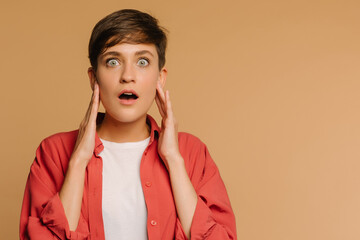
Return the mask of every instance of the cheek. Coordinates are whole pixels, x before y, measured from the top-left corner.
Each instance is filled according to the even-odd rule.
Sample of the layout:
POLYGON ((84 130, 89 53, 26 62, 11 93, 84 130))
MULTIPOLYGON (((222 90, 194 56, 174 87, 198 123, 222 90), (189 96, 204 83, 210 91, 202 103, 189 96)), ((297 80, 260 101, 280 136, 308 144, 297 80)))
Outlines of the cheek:
POLYGON ((147 91, 151 96, 151 97, 155 97, 156 93, 157 83, 159 76, 158 74, 154 73, 148 75, 146 81, 144 81, 144 86, 147 91))
POLYGON ((103 71, 104 72, 99 72, 99 74, 97 76, 97 80, 99 84, 100 90, 100 91, 103 95, 105 97, 111 92, 114 90, 116 84, 118 84, 117 79, 116 73, 109 72, 103 71))
POLYGON ((150 83, 152 84, 147 84, 146 89, 145 87, 147 94, 148 100, 151 101, 155 99, 156 93, 157 92, 156 87, 156 83, 150 83))

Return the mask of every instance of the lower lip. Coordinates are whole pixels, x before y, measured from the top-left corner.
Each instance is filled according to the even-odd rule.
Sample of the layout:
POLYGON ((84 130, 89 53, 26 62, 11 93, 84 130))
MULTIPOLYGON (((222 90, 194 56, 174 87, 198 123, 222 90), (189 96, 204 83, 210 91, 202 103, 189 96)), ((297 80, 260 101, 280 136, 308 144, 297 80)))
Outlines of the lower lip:
POLYGON ((121 99, 119 98, 121 104, 126 105, 131 105, 135 103, 138 99, 139 98, 135 99, 121 99))

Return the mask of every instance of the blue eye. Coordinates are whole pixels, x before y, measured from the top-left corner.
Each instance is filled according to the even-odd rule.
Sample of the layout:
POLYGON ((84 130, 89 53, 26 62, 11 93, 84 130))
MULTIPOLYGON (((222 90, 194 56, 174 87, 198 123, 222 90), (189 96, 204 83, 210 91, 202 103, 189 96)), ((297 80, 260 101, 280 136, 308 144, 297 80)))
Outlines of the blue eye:
POLYGON ((146 59, 144 58, 140 58, 142 59, 139 59, 138 64, 141 66, 147 66, 149 63, 150 62, 146 59))
POLYGON ((108 65, 111 66, 115 66, 119 65, 118 61, 115 59, 109 59, 107 62, 108 65))

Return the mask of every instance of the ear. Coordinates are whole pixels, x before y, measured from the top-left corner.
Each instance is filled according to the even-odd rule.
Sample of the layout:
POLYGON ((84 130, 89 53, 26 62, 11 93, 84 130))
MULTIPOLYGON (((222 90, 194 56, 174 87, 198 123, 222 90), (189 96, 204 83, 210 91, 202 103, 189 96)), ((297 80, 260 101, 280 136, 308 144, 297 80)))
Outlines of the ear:
POLYGON ((94 91, 95 80, 96 81, 97 81, 95 72, 93 68, 94 67, 89 67, 88 70, 88 74, 89 78, 92 91, 94 91))
POLYGON ((160 71, 158 82, 159 80, 163 89, 164 88, 166 81, 167 74, 167 70, 164 66, 160 71))

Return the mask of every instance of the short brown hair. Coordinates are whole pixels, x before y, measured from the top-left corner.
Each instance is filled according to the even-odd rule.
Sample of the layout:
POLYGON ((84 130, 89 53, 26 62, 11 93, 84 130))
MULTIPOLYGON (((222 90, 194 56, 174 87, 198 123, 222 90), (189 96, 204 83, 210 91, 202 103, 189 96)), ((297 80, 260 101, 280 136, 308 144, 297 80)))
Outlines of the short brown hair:
POLYGON ((89 43, 88 49, 90 62, 96 72, 97 66, 97 62, 98 56, 104 52, 108 48, 121 42, 134 43, 153 43, 156 47, 159 59, 159 71, 165 64, 165 54, 167 43, 167 37, 165 33, 166 29, 158 25, 158 20, 147 13, 142 12, 134 9, 123 9, 112 13, 100 20, 93 29, 89 43))

